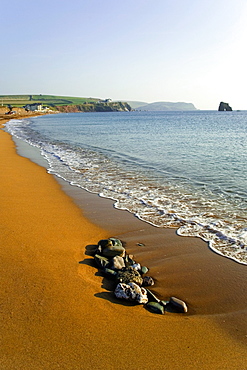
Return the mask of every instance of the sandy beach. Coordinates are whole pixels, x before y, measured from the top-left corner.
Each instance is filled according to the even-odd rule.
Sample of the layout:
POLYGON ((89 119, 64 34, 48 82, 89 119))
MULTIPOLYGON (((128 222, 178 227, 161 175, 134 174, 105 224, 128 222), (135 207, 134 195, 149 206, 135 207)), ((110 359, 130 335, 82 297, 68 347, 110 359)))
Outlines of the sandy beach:
MULTIPOLYGON (((241 265, 213 253, 204 242, 198 239, 178 237, 173 229, 158 229, 139 220, 129 213, 113 209, 112 202, 69 185, 47 173, 46 169, 17 154, 16 146, 10 135, 0 129, 0 164, 1 272, 0 276, 1 292, 1 328, 0 369, 158 369, 247 369, 247 299, 246 288, 247 266, 241 265), (118 300, 111 294, 109 282, 96 269, 86 247, 110 236, 118 237, 123 241, 128 252, 133 253, 137 261, 150 268, 150 275, 154 277, 156 283, 153 290, 160 298, 176 296, 188 302, 189 314, 174 314, 156 315, 145 310, 142 305, 131 305, 118 300), (136 244, 143 243, 143 248, 136 244)), ((0 123, 1 127, 6 120, 4 116, 0 123)))

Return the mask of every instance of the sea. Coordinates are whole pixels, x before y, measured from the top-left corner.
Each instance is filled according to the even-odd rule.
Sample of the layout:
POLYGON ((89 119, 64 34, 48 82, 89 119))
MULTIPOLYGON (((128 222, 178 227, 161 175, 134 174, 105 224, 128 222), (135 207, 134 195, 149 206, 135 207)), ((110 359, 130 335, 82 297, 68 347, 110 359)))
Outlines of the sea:
POLYGON ((207 242, 212 251, 242 264, 247 264, 247 111, 234 112, 202 111, 193 111, 139 112, 119 112, 54 114, 9 121, 6 125, 6 130, 14 136, 39 149, 40 153, 47 161, 48 172, 62 178, 73 186, 77 186, 103 197, 112 199, 116 208, 128 211, 144 221, 161 228, 175 228, 180 236, 196 236, 207 242))

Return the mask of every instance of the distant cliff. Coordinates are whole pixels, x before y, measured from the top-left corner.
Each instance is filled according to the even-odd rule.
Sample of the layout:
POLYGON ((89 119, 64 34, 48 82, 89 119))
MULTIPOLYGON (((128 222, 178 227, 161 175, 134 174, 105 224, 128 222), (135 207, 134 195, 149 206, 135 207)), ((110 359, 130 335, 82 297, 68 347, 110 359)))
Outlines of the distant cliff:
POLYGON ((131 107, 128 103, 122 102, 113 102, 109 101, 111 102, 85 102, 84 104, 70 105, 56 106, 56 109, 60 112, 70 113, 75 112, 117 112, 132 111, 131 107))
POLYGON ((12 108, 19 108, 27 105, 31 105, 36 104, 40 106, 47 107, 52 110, 63 112, 92 112, 94 111, 99 112, 130 111, 131 107, 128 103, 119 101, 114 103, 111 99, 88 98, 76 97, 49 95, 38 94, 40 95, 32 95, 0 95, 1 102, 5 107, 12 106, 12 108))
POLYGON ((178 102, 156 102, 148 104, 143 105, 143 104, 138 107, 137 105, 135 108, 136 110, 147 111, 187 111, 196 110, 196 108, 192 103, 178 102))

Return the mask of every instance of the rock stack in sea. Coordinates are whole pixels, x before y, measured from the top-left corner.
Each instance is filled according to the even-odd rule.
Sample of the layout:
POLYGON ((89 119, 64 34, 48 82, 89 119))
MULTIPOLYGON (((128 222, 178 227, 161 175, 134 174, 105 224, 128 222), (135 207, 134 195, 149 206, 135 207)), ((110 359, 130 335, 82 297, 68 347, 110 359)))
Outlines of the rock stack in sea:
POLYGON ((147 275, 149 270, 146 266, 142 266, 134 260, 132 255, 128 255, 120 240, 115 238, 110 238, 108 239, 100 240, 96 249, 94 252, 94 259, 99 269, 110 278, 115 281, 115 288, 114 293, 117 298, 145 305, 143 306, 153 313, 163 314, 167 311, 172 312, 180 312, 185 313, 188 311, 186 303, 176 297, 172 297, 168 300, 159 300, 150 289, 146 288, 154 285, 154 279, 150 276, 147 275))

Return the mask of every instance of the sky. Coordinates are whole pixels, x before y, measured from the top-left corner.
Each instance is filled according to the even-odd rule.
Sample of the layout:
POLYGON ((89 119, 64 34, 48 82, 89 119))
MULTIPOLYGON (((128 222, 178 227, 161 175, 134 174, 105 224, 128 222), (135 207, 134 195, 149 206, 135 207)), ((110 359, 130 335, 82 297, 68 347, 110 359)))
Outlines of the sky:
POLYGON ((0 83, 0 95, 13 94, 46 94, 83 97, 110 98, 114 100, 142 101, 148 103, 160 101, 193 103, 197 109, 216 110, 221 100, 228 103, 235 109, 247 110, 247 72, 247 0, 123 0, 44 0, 40 2, 29 0, 1 0, 1 15, 0 30, 1 34, 0 83))

